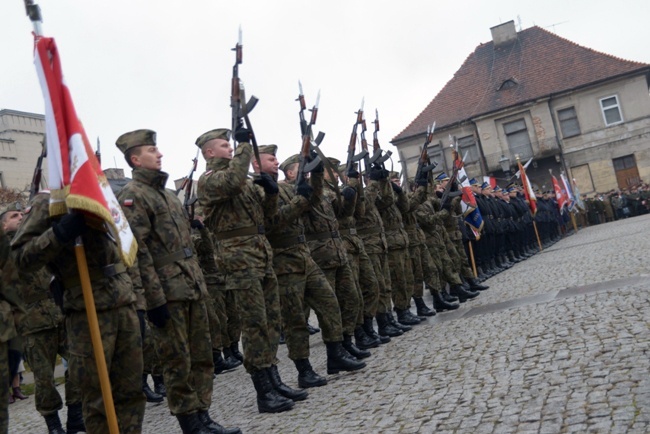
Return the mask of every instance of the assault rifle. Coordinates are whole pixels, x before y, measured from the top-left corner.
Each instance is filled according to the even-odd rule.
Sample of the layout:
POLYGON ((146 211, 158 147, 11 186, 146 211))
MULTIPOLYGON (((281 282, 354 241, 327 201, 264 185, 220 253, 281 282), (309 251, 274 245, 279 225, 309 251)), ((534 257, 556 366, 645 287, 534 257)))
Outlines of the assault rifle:
POLYGON ((231 50, 235 51, 236 57, 231 80, 231 96, 230 100, 231 112, 231 130, 233 138, 233 147, 236 149, 237 144, 234 138, 235 131, 244 119, 247 123, 247 127, 253 136, 252 143, 255 154, 259 164, 259 153, 250 122, 247 115, 253 110, 258 101, 257 97, 253 96, 246 102, 243 84, 239 77, 238 66, 242 64, 243 56, 242 31, 240 26, 237 45, 231 50))
POLYGON ((101 169, 101 159, 100 144, 100 140, 98 136, 97 139, 97 143, 96 147, 95 156, 99 164, 99 165, 101 169))
POLYGON ((180 187, 176 192, 176 196, 177 195, 184 190, 184 203, 183 205, 187 212, 191 223, 194 219, 194 210, 195 204, 198 199, 196 196, 192 197, 193 175, 197 168, 198 158, 200 149, 198 149, 195 157, 192 161, 192 166, 190 171, 187 177, 183 181, 180 187))
POLYGON ((428 173, 432 171, 436 167, 438 163, 434 161, 433 164, 430 160, 428 154, 428 146, 432 141, 435 128, 435 120, 432 125, 427 127, 427 133, 424 144, 423 144, 419 159, 415 177, 416 181, 424 173, 428 173))
POLYGON ((440 203, 443 207, 450 197, 454 197, 462 195, 462 191, 458 190, 454 192, 451 192, 451 189, 454 183, 459 184, 465 180, 463 179, 459 183, 457 179, 459 167, 456 163, 456 160, 458 152, 458 144, 456 140, 452 138, 450 134, 451 147, 453 148, 454 156, 453 169, 452 174, 443 192, 440 203))
MULTIPOLYGON (((346 175, 351 171, 354 166, 354 164, 362 159, 366 160, 366 165, 368 165, 367 161, 368 159, 368 153, 367 149, 363 149, 362 148, 361 152, 355 155, 356 150, 357 136, 357 130, 358 126, 362 123, 363 119, 363 112, 364 100, 362 98, 361 107, 357 113, 357 119, 353 126, 349 144, 348 149, 347 159, 346 166, 346 175)), ((367 148, 367 142, 365 147, 367 148)))
MULTIPOLYGON (((299 94, 298 99, 300 106, 299 114, 302 139, 302 144, 299 159, 299 167, 296 181, 296 185, 300 184, 304 179, 306 174, 310 172, 317 167, 321 160, 320 156, 317 155, 315 158, 310 160, 312 147, 312 129, 316 122, 320 97, 320 90, 314 106, 310 109, 311 115, 309 123, 306 122, 305 115, 306 105, 301 82, 299 82, 299 94)), ((324 137, 324 133, 319 133, 316 140, 319 145, 324 137)))
POLYGON ((30 194, 29 198, 30 200, 37 194, 40 189, 42 174, 42 167, 43 159, 47 157, 46 135, 44 135, 41 143, 42 149, 40 156, 38 157, 32 180, 30 187, 30 194))

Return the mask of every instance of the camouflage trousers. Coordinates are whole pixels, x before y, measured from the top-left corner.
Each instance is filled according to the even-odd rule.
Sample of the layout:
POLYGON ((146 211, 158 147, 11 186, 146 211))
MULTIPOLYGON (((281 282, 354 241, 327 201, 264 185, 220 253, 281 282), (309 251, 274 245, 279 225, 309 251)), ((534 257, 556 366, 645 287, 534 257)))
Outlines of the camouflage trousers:
POLYGON ((379 284, 369 257, 365 250, 362 249, 358 252, 347 250, 347 255, 352 271, 354 277, 354 281, 358 292, 361 296, 359 313, 357 319, 357 325, 362 325, 364 316, 369 316, 374 317, 377 311, 377 307, 379 296, 379 284))
POLYGON ((211 296, 206 296, 204 300, 207 312, 211 341, 212 351, 219 351, 223 348, 222 331, 222 325, 217 310, 216 304, 214 298, 211 296))
POLYGON ((235 295, 233 291, 228 291, 221 289, 214 293, 213 299, 216 313, 219 318, 221 326, 221 338, 222 348, 229 347, 234 343, 239 342, 242 330, 240 315, 235 295))
POLYGON ((396 309, 404 310, 410 308, 410 300, 413 284, 413 274, 410 256, 406 248, 388 249, 388 267, 390 271, 392 301, 396 309))
POLYGON ((0 396, 5 397, 4 399, 0 399, 0 433, 7 433, 8 431, 9 418, 8 407, 8 399, 6 399, 9 393, 10 376, 9 372, 8 349, 8 342, 0 342, 0 396))
POLYGON ((378 286, 378 291, 376 301, 368 303, 364 298, 364 317, 374 317, 378 313, 384 313, 389 311, 391 305, 390 302, 390 274, 388 270, 387 257, 385 253, 379 253, 377 254, 368 254, 369 263, 374 273, 378 286), (386 300, 388 300, 388 306, 386 306, 386 300))
MULTIPOLYGON (((24 352, 25 358, 32 370, 34 376, 35 394, 35 403, 36 409, 41 415, 46 416, 54 413, 61 409, 63 405, 62 399, 56 389, 54 374, 57 355, 69 360, 66 338, 66 332, 62 323, 61 326, 44 330, 24 336, 24 352)), ((67 369, 65 375, 65 403, 69 405, 81 403, 81 391, 78 385, 69 377, 67 369)))
POLYGON ((423 295, 423 281, 424 283, 423 265, 422 250, 426 249, 426 246, 418 245, 414 246, 411 242, 409 245, 409 253, 411 260, 411 265, 413 277, 413 287, 412 296, 421 298, 423 295))
MULTIPOLYGON (((440 273, 427 245, 423 243, 420 247, 420 263, 422 268, 423 278, 426 285, 436 290, 442 290, 442 283, 440 277, 440 273)), ((420 297, 423 295, 423 291, 417 294, 416 296, 420 297)))
MULTIPOLYGON (((137 314, 134 305, 126 305, 118 308, 97 312, 104 353, 109 374, 117 421, 120 433, 141 433, 145 406, 145 397, 142 391, 142 374, 143 368, 141 331, 137 314)), ((77 382, 81 390, 83 415, 86 428, 89 433, 109 433, 101 390, 86 312, 75 311, 66 316, 67 341, 70 355, 68 368, 70 379, 77 382)))
POLYGON ((353 335, 357 324, 357 320, 361 306, 361 296, 355 283, 353 274, 350 265, 347 263, 341 266, 322 270, 330 284, 334 289, 339 304, 341 315, 343 334, 353 335))
POLYGON ((214 366, 212 356, 212 348, 207 310, 203 299, 192 301, 171 301, 167 302, 170 318, 162 329, 153 325, 152 329, 157 355, 162 365, 164 382, 167 390, 167 398, 169 409, 173 415, 182 415, 210 409, 213 387, 213 376, 214 366))
POLYGON ((162 368, 160 364, 160 361, 157 355, 152 332, 152 327, 147 319, 145 322, 145 332, 143 342, 143 374, 152 375, 162 375, 162 368))
POLYGON ((459 238, 452 241, 458 254, 458 259, 460 262, 460 271, 461 275, 465 278, 475 278, 471 265, 470 260, 463 244, 462 238, 459 238))
POLYGON ((432 257, 438 269, 441 285, 448 283, 454 285, 462 283, 459 274, 455 271, 455 267, 453 262, 449 255, 447 248, 440 233, 427 236, 427 246, 432 257))
POLYGON ((244 366, 249 373, 270 367, 278 362, 277 355, 281 325, 281 320, 278 281, 271 267, 264 270, 244 270, 229 274, 226 278, 226 289, 233 291, 240 314, 242 329, 242 342, 244 354, 244 366))
POLYGON ((336 295, 324 274, 314 261, 310 259, 306 262, 305 273, 290 273, 277 275, 280 299, 282 319, 282 325, 288 350, 288 355, 291 360, 305 359, 309 357, 309 333, 304 315, 305 305, 311 307, 317 315, 319 324, 322 329, 322 338, 324 342, 339 342, 343 340, 342 334, 341 313, 336 295))

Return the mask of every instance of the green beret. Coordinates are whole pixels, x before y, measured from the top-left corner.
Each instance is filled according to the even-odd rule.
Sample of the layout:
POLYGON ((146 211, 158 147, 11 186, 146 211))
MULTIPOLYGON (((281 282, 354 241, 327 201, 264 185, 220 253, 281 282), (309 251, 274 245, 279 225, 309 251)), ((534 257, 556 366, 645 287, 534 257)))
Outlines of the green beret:
POLYGON ((5 213, 13 211, 18 211, 22 212, 23 211, 23 207, 21 203, 19 202, 15 202, 7 204, 2 204, 0 207, 0 217, 2 217, 5 213))
POLYGON ((278 147, 277 145, 272 144, 270 145, 265 145, 259 146, 259 153, 262 154, 270 154, 274 156, 276 156, 277 151, 278 147))
POLYGON ((206 143, 211 140, 216 139, 222 139, 230 142, 231 134, 231 130, 224 128, 217 129, 211 130, 203 134, 196 139, 195 143, 200 149, 206 143))
POLYGON ((327 158, 333 167, 337 168, 340 165, 341 161, 333 157, 327 157, 327 158))
POLYGON ((295 154, 286 159, 285 161, 280 164, 279 168, 284 172, 286 172, 287 168, 295 163, 298 163, 300 158, 299 154, 295 154))
POLYGON ((152 130, 144 129, 123 133, 116 141, 116 145, 120 151, 124 154, 130 149, 141 146, 156 146, 156 132, 152 130))

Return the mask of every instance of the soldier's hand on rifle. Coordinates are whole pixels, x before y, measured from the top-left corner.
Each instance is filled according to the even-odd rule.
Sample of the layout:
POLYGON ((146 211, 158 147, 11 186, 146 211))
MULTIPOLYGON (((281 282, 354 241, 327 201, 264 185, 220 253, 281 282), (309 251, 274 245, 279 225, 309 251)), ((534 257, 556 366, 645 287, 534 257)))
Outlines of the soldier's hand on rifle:
POLYGON ((245 126, 239 125, 235 132, 235 140, 238 142, 246 142, 246 143, 250 142, 251 138, 251 134, 249 130, 244 127, 245 126))
POLYGON ((195 219, 190 222, 191 228, 200 230, 205 228, 203 227, 205 227, 201 220, 197 219, 195 219))
POLYGON ((72 241, 77 237, 83 235, 88 229, 85 223, 85 219, 83 214, 75 212, 66 214, 57 222, 53 223, 53 232, 60 243, 66 244, 72 241))
POLYGON ((393 182, 391 182, 391 186, 394 192, 399 195, 400 194, 402 194, 402 188, 395 183, 393 182))
POLYGON ((167 303, 153 309, 147 311, 147 315, 151 323, 155 326, 159 328, 163 328, 171 317, 168 308, 167 303))
POLYGON ((260 172, 260 176, 253 181, 255 184, 259 185, 264 188, 265 193, 271 195, 277 194, 279 191, 277 183, 273 179, 270 175, 264 172, 260 172))
POLYGON ((369 170, 369 178, 372 180, 378 181, 380 180, 387 179, 388 175, 388 171, 387 171, 380 166, 374 165, 373 164, 369 170))
POLYGON ((346 176, 349 178, 359 179, 359 173, 353 165, 346 173, 346 176))
POLYGON ((415 179, 415 183, 419 186, 421 186, 426 187, 428 184, 428 175, 427 173, 423 173, 419 175, 417 179, 415 179))
POLYGON ((306 179, 303 178, 301 182, 297 185, 296 190, 297 194, 301 195, 307 199, 309 199, 313 192, 313 188, 307 183, 306 179))
POLYGON ((341 193, 345 200, 349 201, 354 199, 355 196, 357 192, 356 191, 353 187, 347 186, 342 189, 341 193))

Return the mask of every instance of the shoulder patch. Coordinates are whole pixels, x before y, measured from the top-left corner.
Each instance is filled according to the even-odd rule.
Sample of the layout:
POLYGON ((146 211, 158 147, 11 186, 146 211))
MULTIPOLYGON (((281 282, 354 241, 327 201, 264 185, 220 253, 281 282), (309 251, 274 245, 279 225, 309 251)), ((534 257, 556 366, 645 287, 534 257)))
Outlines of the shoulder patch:
POLYGON ((24 209, 23 214, 27 214, 31 211, 32 207, 31 205, 29 206, 28 206, 24 209))
POLYGON ((206 177, 211 175, 213 172, 213 170, 209 170, 205 172, 204 175, 205 177, 206 175, 206 177))
POLYGON ((134 200, 132 199, 125 199, 123 202, 123 206, 127 206, 129 207, 133 206, 134 202, 134 200))

